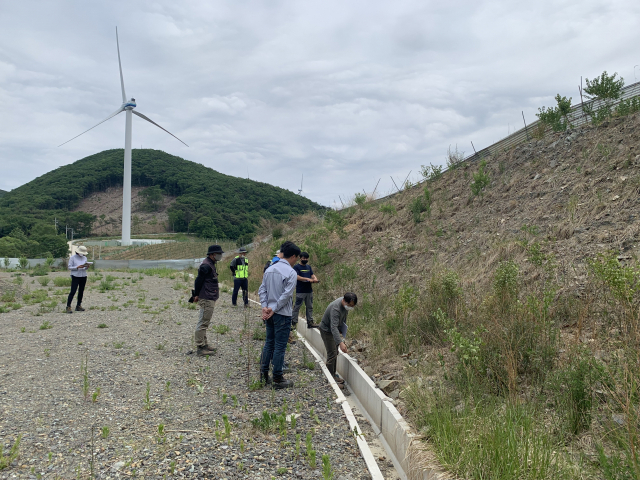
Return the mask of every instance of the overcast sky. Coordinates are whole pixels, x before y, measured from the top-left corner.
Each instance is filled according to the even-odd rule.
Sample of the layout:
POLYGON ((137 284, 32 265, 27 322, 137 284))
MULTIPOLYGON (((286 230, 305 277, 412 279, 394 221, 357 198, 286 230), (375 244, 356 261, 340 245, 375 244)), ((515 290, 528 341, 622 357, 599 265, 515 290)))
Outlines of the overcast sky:
POLYGON ((449 144, 467 152, 488 146, 522 126, 522 110, 528 122, 534 121, 538 106, 551 106, 556 93, 577 98, 580 76, 591 78, 605 70, 622 74, 627 84, 634 82, 634 65, 640 64, 640 3, 636 0, 515 2, 511 1, 336 1, 310 2, 287 0, 225 2, 210 0, 111 1, 107 2, 0 0, 0 157, 3 166, 0 189, 10 190, 49 171, 105 149, 123 148, 125 115, 120 115, 61 148, 56 146, 105 118, 121 105, 115 34, 118 25, 126 95, 137 99, 138 110, 189 144, 188 148, 155 127, 133 116, 133 148, 155 148, 207 166, 226 174, 256 179, 297 192, 304 171, 303 195, 329 207, 363 189, 370 193, 380 178, 379 194, 392 190, 391 175, 399 184, 411 170, 415 179, 422 164, 443 164, 449 144))

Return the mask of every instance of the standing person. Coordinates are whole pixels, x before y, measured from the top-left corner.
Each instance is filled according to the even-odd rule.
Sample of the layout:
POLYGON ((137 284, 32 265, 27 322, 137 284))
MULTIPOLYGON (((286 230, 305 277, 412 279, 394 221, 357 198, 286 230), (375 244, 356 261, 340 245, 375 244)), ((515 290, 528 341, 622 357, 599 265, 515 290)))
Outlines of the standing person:
POLYGON ((87 279, 87 268, 90 266, 87 262, 87 258, 86 256, 88 252, 86 247, 82 245, 76 248, 76 253, 69 258, 68 269, 71 273, 71 289, 67 300, 66 313, 72 314, 73 312, 71 305, 77 290, 78 292, 78 296, 75 311, 86 311, 82 306, 83 295, 87 279))
POLYGON ((242 293, 245 308, 248 307, 248 267, 249 263, 246 257, 247 252, 246 248, 242 247, 239 250, 239 255, 233 259, 230 265, 230 269, 234 277, 234 287, 232 297, 232 306, 236 308, 237 304, 238 291, 241 287, 242 293))
MULTIPOLYGON (((357 302, 357 297, 356 293, 346 292, 343 297, 338 298, 328 305, 321 322, 319 328, 325 347, 327 354, 326 366, 335 379, 336 377, 336 368, 338 348, 344 353, 347 353, 347 347, 340 331, 345 331, 347 317, 349 311, 353 310, 357 302)), ((343 384, 345 380, 338 380, 338 383, 343 384)))
POLYGON ((195 341, 197 348, 197 356, 205 356, 215 354, 215 349, 209 346, 207 342, 206 332, 208 328, 213 314, 215 303, 219 297, 219 291, 218 274, 216 268, 216 263, 222 259, 222 254, 224 253, 219 245, 211 245, 208 249, 207 256, 201 264, 198 270, 198 275, 195 280, 194 291, 194 302, 199 303, 199 318, 195 332, 195 341))
POLYGON ((266 339, 261 358, 261 380, 266 384, 271 383, 269 376, 269 367, 273 363, 273 385, 277 390, 292 387, 293 382, 284 378, 283 373, 285 352, 291 326, 292 298, 297 276, 293 268, 300 255, 300 248, 290 242, 285 242, 281 248, 283 258, 271 266, 265 271, 259 293, 262 310, 262 318, 266 324, 266 339))
POLYGON ((298 314, 303 302, 305 305, 305 315, 307 324, 307 328, 318 328, 319 325, 313 323, 313 296, 312 283, 319 282, 310 265, 308 265, 309 257, 309 253, 303 251, 300 256, 300 263, 293 266, 297 274, 296 296, 292 314, 292 330, 295 330, 298 322, 298 314))

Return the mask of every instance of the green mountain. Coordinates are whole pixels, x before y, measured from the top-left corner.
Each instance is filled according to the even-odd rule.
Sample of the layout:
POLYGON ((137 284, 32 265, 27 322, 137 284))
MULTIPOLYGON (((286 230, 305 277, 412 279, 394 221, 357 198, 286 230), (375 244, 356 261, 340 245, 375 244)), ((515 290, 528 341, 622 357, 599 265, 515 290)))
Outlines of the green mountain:
POLYGON ((0 189, 0 198, 4 196, 4 195, 9 192, 0 189))
MULTIPOLYGON (((324 207, 292 192, 265 183, 225 175, 199 164, 157 150, 135 149, 132 153, 132 186, 151 187, 142 192, 147 198, 146 204, 151 208, 162 194, 177 197, 168 209, 169 221, 176 232, 188 231, 210 238, 224 238, 242 241, 250 239, 261 219, 285 220, 308 211, 324 211, 324 207)), ((16 229, 27 235, 39 224, 53 225, 55 216, 60 224, 75 228, 76 236, 89 236, 96 217, 84 212, 73 212, 84 198, 93 193, 103 191, 110 187, 121 186, 123 174, 123 149, 114 149, 95 154, 49 172, 5 194, 0 200, 0 256, 4 256, 2 245, 3 237, 20 234, 16 229)))

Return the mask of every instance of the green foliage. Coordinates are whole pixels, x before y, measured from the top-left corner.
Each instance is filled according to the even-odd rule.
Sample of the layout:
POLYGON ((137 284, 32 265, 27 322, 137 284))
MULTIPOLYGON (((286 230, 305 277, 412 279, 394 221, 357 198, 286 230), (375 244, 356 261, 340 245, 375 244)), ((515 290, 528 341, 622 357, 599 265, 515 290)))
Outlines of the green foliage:
MULTIPOLYGON (((309 210, 324 211, 323 207, 289 191, 260 182, 224 175, 202 165, 179 158, 157 150, 134 149, 132 153, 132 182, 133 186, 150 187, 142 191, 143 207, 152 211, 160 206, 160 194, 177 197, 168 210, 170 229, 179 232, 191 232, 207 238, 236 238, 254 233, 262 218, 283 221, 309 210)), ((40 224, 52 225, 56 216, 60 224, 74 228, 76 237, 90 235, 96 217, 83 212, 73 212, 83 198, 111 187, 121 185, 123 174, 123 149, 115 149, 98 153, 57 169, 13 190, 0 198, 0 256, 16 257, 7 253, 2 241, 15 228, 28 233, 31 241, 33 227, 40 224)), ((47 242, 54 240, 48 235, 32 239, 42 245, 39 249, 56 257, 65 255, 53 251, 47 242)))
POLYGON ((627 302, 632 302, 640 290, 640 272, 635 268, 621 265, 613 253, 607 254, 600 254, 594 259, 588 262, 591 273, 607 287, 617 299, 627 302))
POLYGON ((335 232, 342 236, 344 235, 344 227, 348 222, 344 215, 334 210, 328 210, 325 214, 324 220, 328 230, 331 232, 335 232))
POLYGON ((142 197, 144 200, 140 206, 141 210, 148 212, 154 212, 159 211, 162 205, 163 197, 161 187, 154 185, 141 191, 138 195, 142 197))
POLYGON ((331 480, 334 478, 334 474, 332 469, 331 468, 329 456, 323 453, 322 457, 323 471, 322 470, 324 480, 331 480))
POLYGON ((364 193, 356 193, 354 197, 354 199, 355 203, 359 206, 364 206, 367 201, 367 195, 364 193))
POLYGON ((490 182, 490 178, 488 174, 485 169, 487 164, 486 160, 481 160, 479 167, 478 172, 473 174, 473 178, 474 180, 471 185, 471 189, 472 193, 476 196, 483 193, 483 190, 488 186, 490 182))
POLYGON ((309 236, 305 240, 302 249, 310 254, 313 259, 312 261, 314 266, 321 267, 325 266, 331 263, 332 260, 331 255, 335 250, 329 247, 329 243, 326 237, 320 233, 309 236))
POLYGON ((396 210, 395 206, 389 203, 385 203, 379 207, 379 211, 382 213, 387 214, 392 216, 397 214, 397 210, 396 210))
MULTIPOLYGON (((586 79, 587 86, 584 90, 590 102, 584 106, 584 110, 591 118, 593 123, 597 124, 610 117, 613 112, 613 106, 620 98, 624 85, 624 81, 622 77, 616 80, 617 72, 610 76, 605 70, 600 77, 597 77, 592 80, 586 79), (596 99, 601 101, 600 106, 594 110, 594 106, 596 99)), ((621 108, 625 110, 626 105, 621 108)))
POLYGON ((539 113, 537 115, 541 122, 551 128, 555 132, 565 131, 570 124, 569 115, 571 111, 571 102, 572 98, 561 97, 558 93, 555 98, 557 103, 557 107, 548 107, 550 108, 543 107, 539 109, 539 113))
POLYGON ((596 385, 604 379, 604 368, 586 350, 576 350, 570 355, 568 363, 556 373, 554 384, 558 401, 557 408, 566 423, 567 429, 571 434, 576 435, 590 428, 596 385))
POLYGON ((421 213, 426 212, 429 217, 431 213, 431 205, 432 203, 431 194, 428 188, 425 187, 422 195, 419 196, 414 199, 409 206, 409 211, 411 212, 414 223, 419 223, 422 219, 421 213))
POLYGON ((72 282, 72 280, 70 276, 65 276, 63 277, 55 277, 54 280, 54 285, 58 287, 70 287, 72 282))
POLYGON ((425 181, 429 181, 430 182, 438 180, 442 176, 443 166, 430 164, 429 166, 422 165, 420 172, 425 181))
POLYGON ((614 112, 616 116, 620 117, 635 113, 640 111, 640 99, 639 95, 634 97, 626 100, 621 100, 616 107, 614 112))
POLYGON ((496 270, 493 283, 494 293, 500 298, 508 298, 513 299, 517 298, 519 287, 518 281, 519 269, 518 265, 513 261, 509 260, 509 261, 500 262, 496 270))
POLYGON ((18 436, 15 441, 8 453, 9 454, 5 454, 3 450, 3 445, 4 444, 0 443, 0 471, 10 466, 13 462, 13 461, 17 459, 19 455, 19 449, 21 438, 21 436, 18 436))

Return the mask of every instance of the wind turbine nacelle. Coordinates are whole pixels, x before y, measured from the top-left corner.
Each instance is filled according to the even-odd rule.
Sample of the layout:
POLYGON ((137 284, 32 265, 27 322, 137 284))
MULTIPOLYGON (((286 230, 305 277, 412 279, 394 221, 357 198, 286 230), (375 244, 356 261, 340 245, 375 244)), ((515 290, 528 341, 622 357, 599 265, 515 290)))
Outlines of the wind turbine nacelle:
POLYGON ((122 105, 122 109, 127 110, 133 110, 137 106, 134 98, 132 98, 128 101, 123 103, 122 105))

